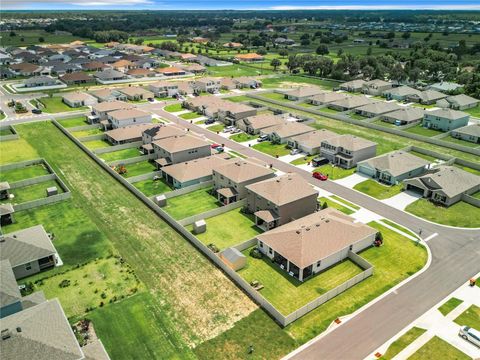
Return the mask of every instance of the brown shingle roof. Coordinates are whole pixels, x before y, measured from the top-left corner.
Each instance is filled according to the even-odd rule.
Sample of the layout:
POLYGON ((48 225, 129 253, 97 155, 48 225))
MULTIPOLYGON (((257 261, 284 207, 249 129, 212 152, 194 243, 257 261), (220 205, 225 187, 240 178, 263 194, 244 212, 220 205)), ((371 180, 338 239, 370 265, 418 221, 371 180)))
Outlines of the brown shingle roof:
POLYGON ((159 147, 170 153, 173 153, 206 146, 211 146, 208 142, 199 138, 195 136, 187 135, 180 136, 176 136, 163 139, 152 142, 159 147))
POLYGON ((262 166, 253 163, 247 160, 243 159, 237 159, 237 160, 223 164, 216 166, 213 170, 218 173, 238 184, 241 183, 259 178, 274 173, 272 169, 262 166))
POLYGON ((229 154, 222 153, 182 163, 175 164, 162 169, 163 172, 169 175, 178 181, 183 183, 212 175, 212 169, 226 162, 229 157, 229 154))

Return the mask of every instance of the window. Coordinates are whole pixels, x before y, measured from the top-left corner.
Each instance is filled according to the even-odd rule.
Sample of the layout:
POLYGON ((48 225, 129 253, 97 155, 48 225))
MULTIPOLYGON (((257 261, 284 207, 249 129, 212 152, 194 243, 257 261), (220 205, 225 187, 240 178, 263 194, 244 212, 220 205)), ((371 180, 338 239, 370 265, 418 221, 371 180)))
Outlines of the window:
POLYGON ((354 250, 353 249, 353 245, 350 245, 349 248, 350 251, 354 250))
POLYGON ((260 241, 259 245, 262 249, 263 247, 263 243, 264 242, 260 241))
POLYGON ((269 248, 269 254, 273 254, 273 252, 272 248, 269 248))
POLYGON ((25 270, 31 270, 31 263, 27 263, 26 265, 25 263, 25 270))
POLYGON ((321 263, 321 261, 318 261, 316 266, 319 267, 320 267, 321 263))

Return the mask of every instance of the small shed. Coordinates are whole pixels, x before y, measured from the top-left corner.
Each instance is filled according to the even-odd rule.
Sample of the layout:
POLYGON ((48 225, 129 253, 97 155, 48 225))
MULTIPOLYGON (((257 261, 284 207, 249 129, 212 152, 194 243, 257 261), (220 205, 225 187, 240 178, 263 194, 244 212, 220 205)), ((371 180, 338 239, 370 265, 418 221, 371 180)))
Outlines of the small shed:
POLYGON ((238 249, 232 247, 224 250, 219 253, 219 256, 225 264, 226 264, 231 268, 236 271, 237 271, 245 267, 246 263, 246 256, 241 253, 238 249))
POLYGON ((50 187, 46 189, 47 197, 54 196, 52 195, 56 195, 58 194, 58 190, 56 186, 52 186, 54 187, 50 187))
POLYGON ((154 198, 154 201, 158 206, 163 207, 167 205, 167 197, 166 199, 165 195, 159 195, 154 198))
POLYGON ((197 234, 203 233, 206 232, 206 223, 204 219, 200 220, 199 220, 195 222, 194 221, 193 227, 194 233, 197 234))
POLYGON ((7 199, 9 198, 9 194, 10 186, 8 182, 0 182, 0 200, 7 199))
POLYGON ((5 226, 13 223, 13 214, 15 211, 11 203, 6 203, 4 204, 0 204, 0 226, 5 226))

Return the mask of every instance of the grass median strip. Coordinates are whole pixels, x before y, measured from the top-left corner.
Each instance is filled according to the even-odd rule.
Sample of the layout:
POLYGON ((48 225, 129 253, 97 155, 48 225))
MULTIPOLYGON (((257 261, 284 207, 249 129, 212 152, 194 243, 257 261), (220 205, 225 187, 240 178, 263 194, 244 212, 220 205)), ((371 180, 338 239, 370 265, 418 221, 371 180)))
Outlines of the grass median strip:
POLYGON ((412 355, 407 359, 412 360, 439 359, 471 360, 471 358, 461 351, 447 342, 436 336, 435 336, 419 349, 412 355))
POLYGON ((472 305, 454 320, 456 324, 469 326, 475 329, 480 329, 480 307, 479 307, 475 305, 472 305))
POLYGON ((386 352, 380 359, 384 360, 388 360, 392 359, 397 355, 404 349, 412 343, 423 334, 427 331, 418 327, 414 327, 408 330, 408 331, 395 341, 389 346, 386 352))
POLYGON ((454 297, 452 297, 438 308, 438 309, 442 315, 446 316, 448 314, 463 302, 464 301, 454 297))

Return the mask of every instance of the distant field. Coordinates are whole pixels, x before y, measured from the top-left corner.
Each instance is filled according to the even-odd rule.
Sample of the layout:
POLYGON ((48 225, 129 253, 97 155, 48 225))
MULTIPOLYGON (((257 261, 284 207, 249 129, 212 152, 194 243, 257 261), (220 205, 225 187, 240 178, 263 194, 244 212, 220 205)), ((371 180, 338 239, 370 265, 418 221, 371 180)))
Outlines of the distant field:
POLYGON ((48 33, 42 30, 14 30, 16 36, 11 37, 9 32, 0 32, 1 39, 0 42, 1 46, 27 46, 41 43, 39 39, 41 37, 45 38, 43 44, 54 44, 69 43, 76 40, 87 41, 89 39, 80 38, 76 36, 68 35, 57 35, 48 33))

